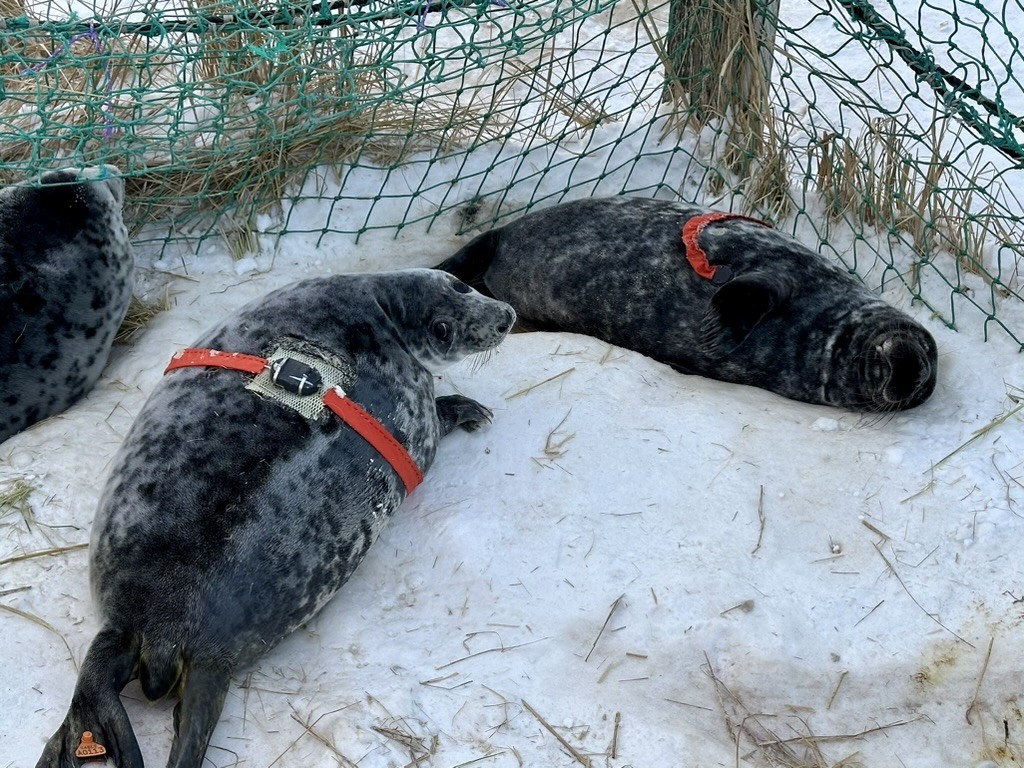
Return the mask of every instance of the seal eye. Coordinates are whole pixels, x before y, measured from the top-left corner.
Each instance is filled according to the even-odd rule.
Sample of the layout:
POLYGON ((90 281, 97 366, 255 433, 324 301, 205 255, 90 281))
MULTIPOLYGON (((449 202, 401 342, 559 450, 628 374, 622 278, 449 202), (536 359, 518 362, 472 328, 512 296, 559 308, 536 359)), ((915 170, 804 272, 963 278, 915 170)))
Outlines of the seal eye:
POLYGON ((464 282, 457 280, 452 281, 452 286, 455 291, 461 294, 467 294, 471 292, 472 288, 464 282))
POLYGON ((432 327, 432 332, 437 339, 442 342, 447 342, 451 339, 452 331, 451 327, 447 322, 441 321, 436 321, 432 327))

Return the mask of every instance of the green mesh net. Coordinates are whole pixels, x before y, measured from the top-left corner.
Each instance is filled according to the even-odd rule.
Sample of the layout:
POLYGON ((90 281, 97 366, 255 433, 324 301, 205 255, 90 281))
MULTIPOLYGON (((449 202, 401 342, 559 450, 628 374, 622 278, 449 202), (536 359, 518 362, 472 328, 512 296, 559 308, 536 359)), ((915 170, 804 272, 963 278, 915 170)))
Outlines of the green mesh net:
POLYGON ((55 165, 113 163, 126 175, 130 220, 139 246, 196 248, 208 237, 227 238, 243 251, 254 233, 352 234, 444 221, 462 232, 572 197, 623 193, 682 197, 761 216, 834 254, 865 279, 881 285, 899 284, 953 327, 962 311, 981 312, 986 333, 998 327, 1021 345, 1022 206, 1012 191, 1024 159, 1024 89, 1013 73, 1024 71, 1019 43, 1002 19, 1024 16, 1018 0, 997 12, 977 3, 915 5, 913 15, 858 0, 708 0, 508 0, 190 4, 130 2, 94 7, 71 3, 0 0, 0 143, 2 181, 19 180, 55 165), (295 211, 310 201, 324 210, 315 229, 295 211))

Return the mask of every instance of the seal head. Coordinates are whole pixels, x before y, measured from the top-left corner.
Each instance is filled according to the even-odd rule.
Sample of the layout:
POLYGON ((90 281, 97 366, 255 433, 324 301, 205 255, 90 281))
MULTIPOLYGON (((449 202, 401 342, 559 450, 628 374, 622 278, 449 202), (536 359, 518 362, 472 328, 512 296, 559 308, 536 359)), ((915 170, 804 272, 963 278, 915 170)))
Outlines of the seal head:
POLYGON ((839 404, 855 410, 885 412, 913 408, 923 403, 934 391, 937 375, 937 350, 933 337, 916 324, 910 323, 886 307, 880 311, 886 316, 859 323, 852 321, 846 326, 849 339, 839 339, 833 345, 833 360, 828 368, 836 373, 826 385, 826 393, 839 404))

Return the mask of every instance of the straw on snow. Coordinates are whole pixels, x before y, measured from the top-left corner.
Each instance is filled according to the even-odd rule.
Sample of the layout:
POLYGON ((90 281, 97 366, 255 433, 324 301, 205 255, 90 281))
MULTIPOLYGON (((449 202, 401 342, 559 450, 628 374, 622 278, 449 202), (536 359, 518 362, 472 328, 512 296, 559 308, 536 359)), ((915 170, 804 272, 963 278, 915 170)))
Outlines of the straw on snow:
MULTIPOLYGON (((594 100, 566 91, 565 77, 540 53, 534 62, 521 56, 495 62, 498 74, 460 83, 457 91, 399 92, 376 67, 419 65, 381 59, 383 50, 371 43, 358 44, 352 57, 340 55, 335 43, 358 33, 357 27, 340 22, 327 29, 233 30, 210 25, 200 33, 167 32, 157 41, 143 34, 79 35, 67 43, 54 43, 49 33, 28 30, 15 41, 15 52, 32 67, 13 60, 0 69, 7 97, 0 102, 0 121, 9 135, 1 153, 5 164, 12 170, 33 164, 38 157, 94 156, 121 167, 126 174, 126 198, 135 218, 148 221, 175 215, 177 227, 215 211, 238 212, 233 226, 244 232, 255 214, 272 209, 318 165, 335 166, 362 156, 387 166, 416 151, 444 151, 515 132, 523 101, 518 84, 537 94, 541 109, 562 114, 583 130, 594 127, 604 116, 594 100), (41 111, 59 116, 60 130, 40 139, 41 111), (288 34, 293 45, 283 54, 275 48, 277 37, 288 34)), ((0 13, 9 18, 47 19, 52 12, 49 0, 0 0, 0 13)), ((95 10, 98 19, 111 19, 140 8, 119 9, 116 1, 95 10)), ((221 8, 217 3, 198 2, 185 9, 193 16, 221 8)), ((0 171, 0 182, 18 181, 19 170, 0 171)))

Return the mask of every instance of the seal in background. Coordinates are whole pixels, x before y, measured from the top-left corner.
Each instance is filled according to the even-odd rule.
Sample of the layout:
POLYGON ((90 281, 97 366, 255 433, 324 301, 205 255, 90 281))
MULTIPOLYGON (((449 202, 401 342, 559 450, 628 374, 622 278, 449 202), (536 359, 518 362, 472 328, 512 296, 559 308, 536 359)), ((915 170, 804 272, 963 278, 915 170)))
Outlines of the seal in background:
POLYGON ((793 399, 862 411, 894 411, 918 406, 930 396, 936 384, 937 352, 933 337, 918 322, 892 307, 855 278, 793 238, 757 222, 673 202, 639 198, 619 197, 576 201, 531 213, 512 223, 479 236, 439 266, 490 295, 511 303, 522 321, 534 328, 584 333, 645 354, 685 372, 763 388, 793 399), (687 253, 682 236, 688 222, 702 216, 702 226, 690 228, 691 240, 703 253, 687 253))
POLYGON ((107 360, 113 340, 127 310, 132 290, 133 253, 122 218, 123 184, 117 168, 105 165, 78 170, 61 170, 44 173, 37 183, 10 186, 0 190, 0 441, 49 416, 65 411, 93 388, 107 360))

